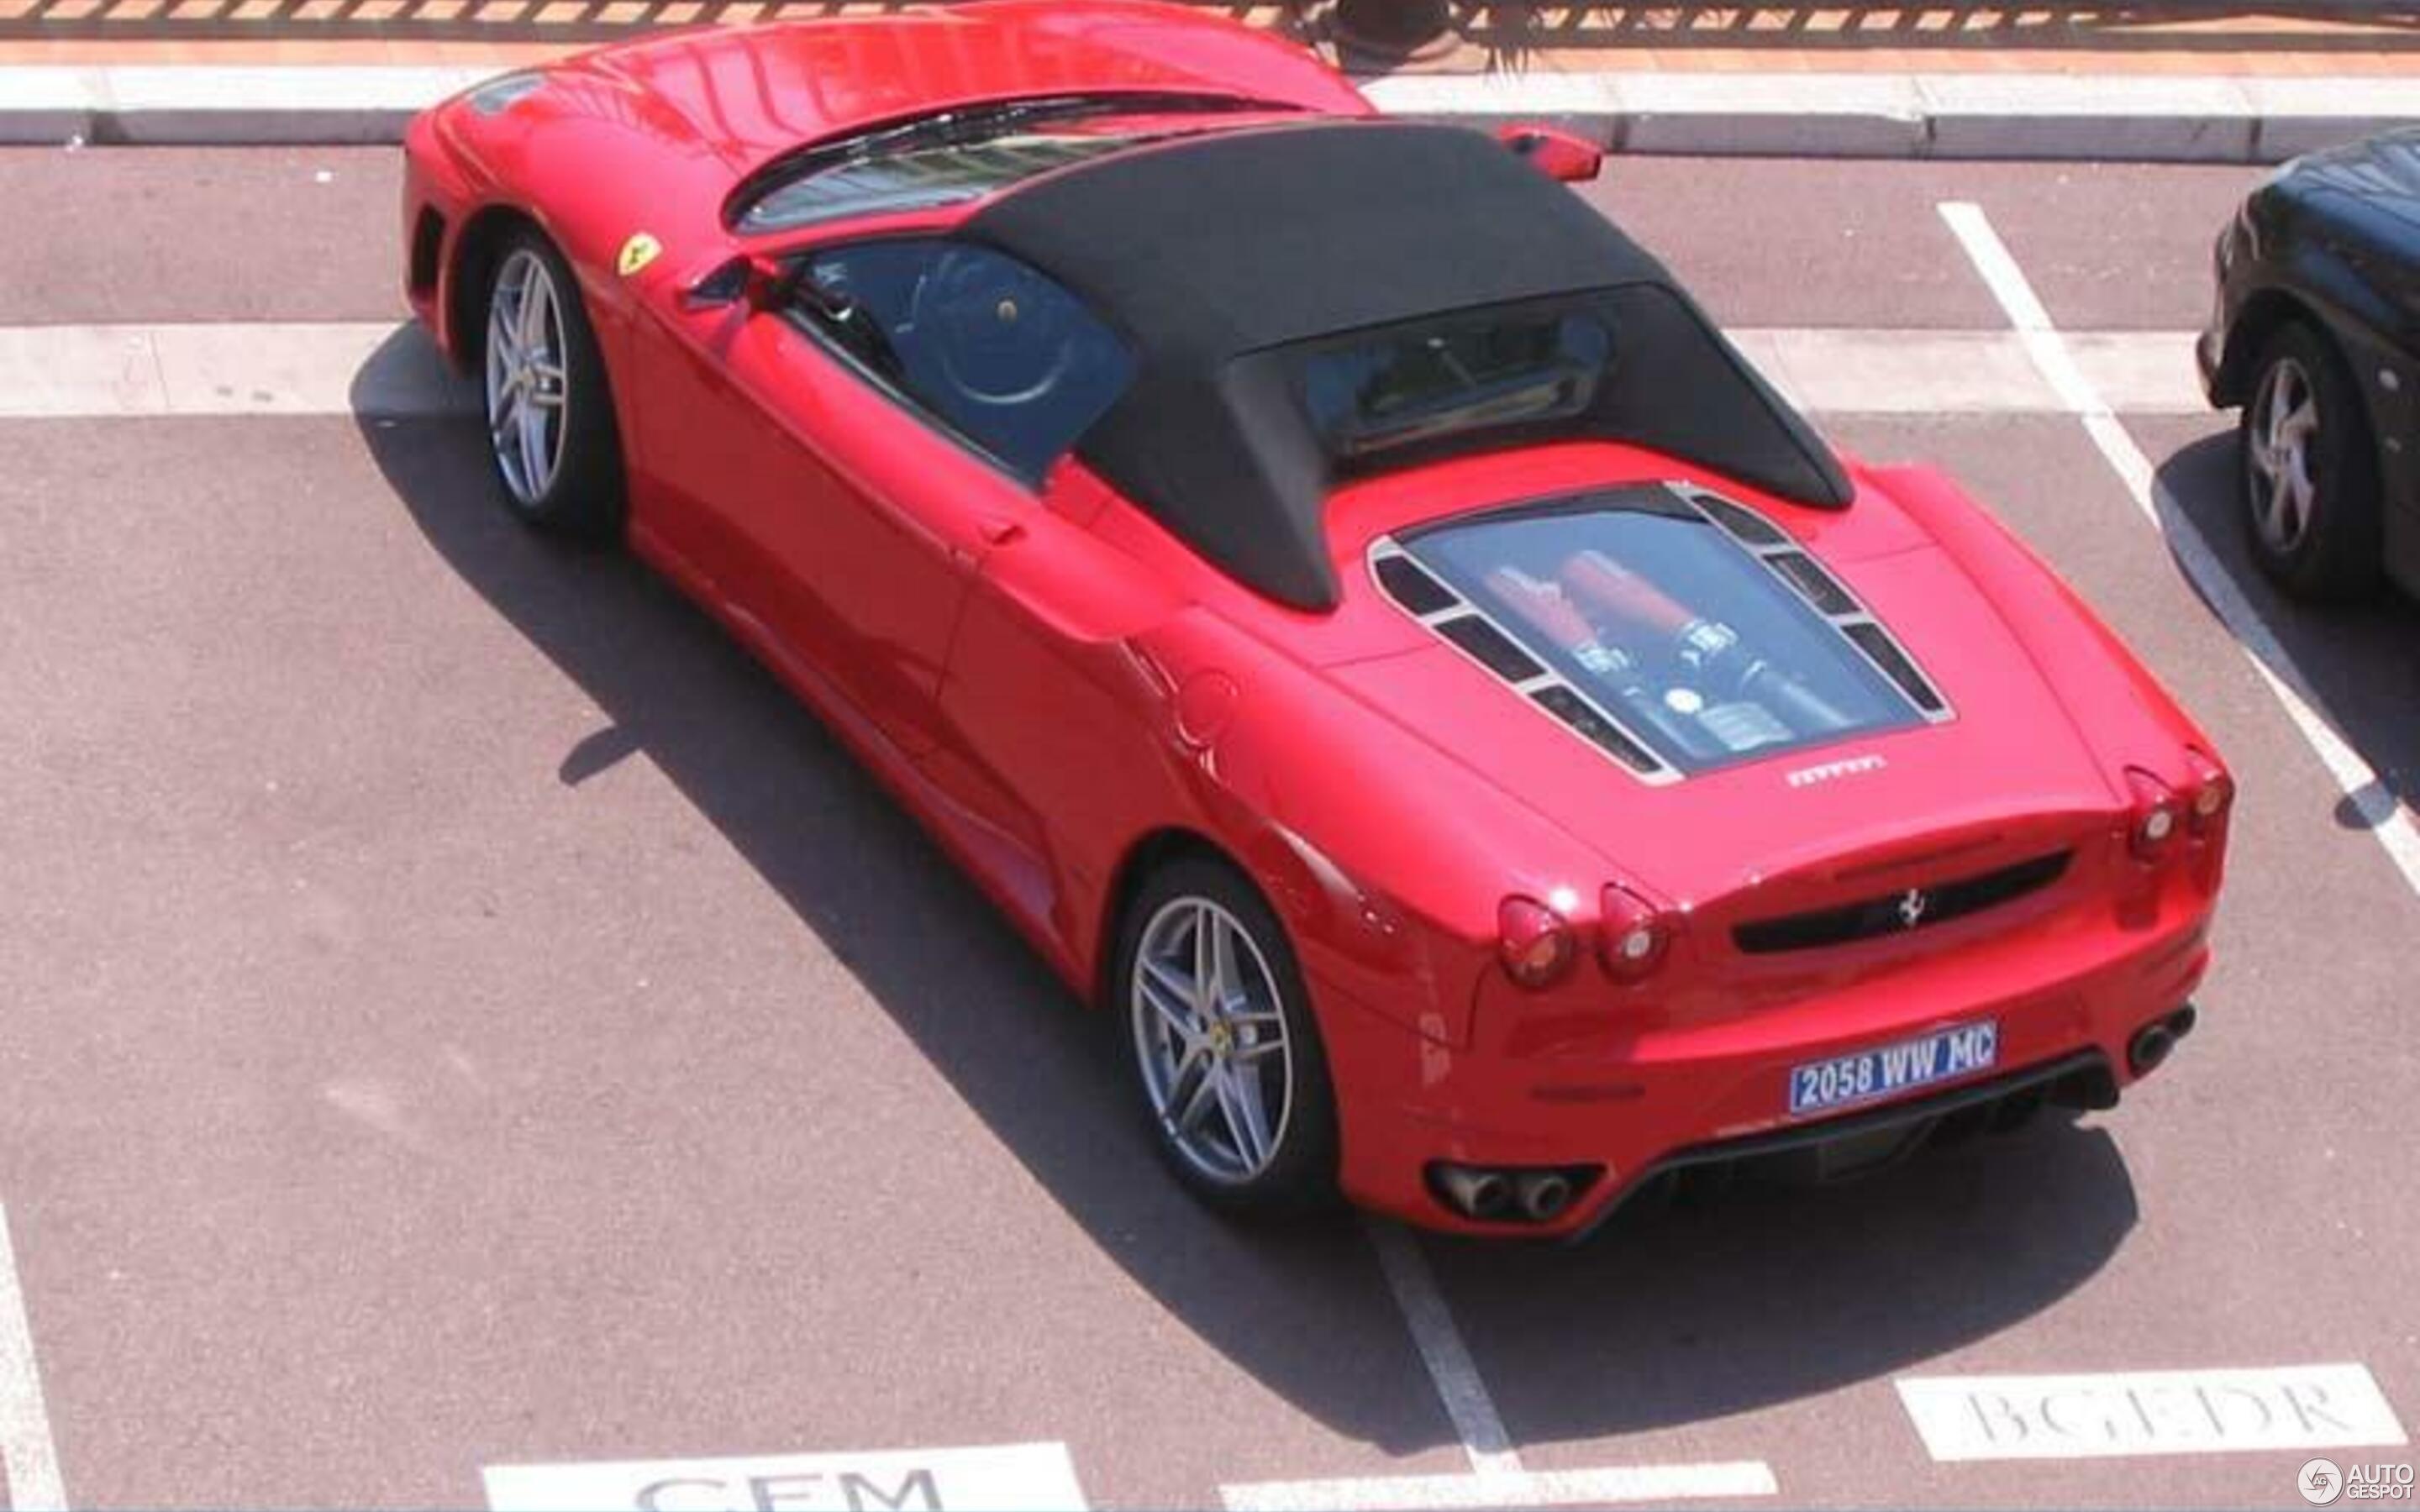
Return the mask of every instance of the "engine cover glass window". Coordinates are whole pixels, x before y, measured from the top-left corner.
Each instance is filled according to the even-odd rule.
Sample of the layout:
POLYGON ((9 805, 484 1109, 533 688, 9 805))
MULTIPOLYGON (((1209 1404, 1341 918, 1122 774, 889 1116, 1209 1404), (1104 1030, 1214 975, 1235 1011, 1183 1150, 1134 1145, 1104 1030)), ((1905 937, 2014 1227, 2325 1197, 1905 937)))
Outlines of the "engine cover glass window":
POLYGON ((1922 721, 1922 715, 1883 673, 1791 584, 1696 511, 1659 489, 1498 512, 1403 535, 1401 548, 1682 773, 1699 771, 1922 721))

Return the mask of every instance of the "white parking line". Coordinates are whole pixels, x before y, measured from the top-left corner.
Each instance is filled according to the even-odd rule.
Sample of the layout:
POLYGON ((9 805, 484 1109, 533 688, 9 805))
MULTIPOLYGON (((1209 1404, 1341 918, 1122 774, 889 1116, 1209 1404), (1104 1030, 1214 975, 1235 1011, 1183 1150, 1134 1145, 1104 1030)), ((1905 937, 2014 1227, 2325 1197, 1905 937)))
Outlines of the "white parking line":
POLYGON ((67 1503, 37 1365, 4 1203, 0 1205, 0 1470, 5 1470, 9 1504, 14 1512, 64 1512, 67 1503))
POLYGON ((1384 1273, 1438 1396, 1462 1442, 1474 1473, 1481 1477, 1520 1473, 1523 1468, 1497 1409, 1415 1240, 1399 1225, 1373 1218, 1364 1223, 1384 1273))
POLYGON ((1778 1488, 1769 1466, 1759 1460, 1532 1472, 1524 1466, 1429 1267, 1409 1231, 1391 1222, 1372 1218, 1364 1223, 1389 1288, 1471 1467, 1468 1473, 1355 1477, 1221 1486, 1221 1498, 1230 1512, 1425 1512, 1429 1509, 1528 1507, 1772 1495, 1778 1488))
POLYGON ((1720 1463, 1634 1466, 1563 1472, 1523 1472, 1508 1474, 1372 1477, 1295 1482, 1270 1482, 1220 1488, 1228 1512, 1446 1512, 1450 1509, 1549 1507, 1773 1495, 1778 1489, 1769 1467, 1761 1460, 1720 1463))
POLYGON ((274 322, 0 327, 0 418, 117 418, 303 414, 429 415, 469 411, 476 402, 473 389, 445 371, 426 338, 391 321, 375 322, 274 322))
POLYGON ((2188 579, 2226 626, 2411 888, 2420 894, 2420 832, 2379 775, 2317 711, 2307 677, 2230 577, 2073 355, 1980 207, 1970 202, 1942 202, 1936 208, 2005 312, 2036 366, 2068 412, 2074 413, 2145 517, 2160 531, 2188 579))
MULTIPOLYGON (((265 322, 0 326, 0 419, 92 419, 184 416, 358 415, 406 418, 470 413, 477 408, 475 386, 444 370, 424 334, 390 322, 265 322)), ((2005 331, 1741 328, 1727 332, 1755 366, 1803 408, 1818 411, 1906 414, 2045 413, 2062 408, 2017 334, 2005 331)), ((2117 407, 2130 412, 2196 413, 2205 409, 2192 371, 2190 332, 2113 332, 2076 337, 2075 360, 2117 407)))

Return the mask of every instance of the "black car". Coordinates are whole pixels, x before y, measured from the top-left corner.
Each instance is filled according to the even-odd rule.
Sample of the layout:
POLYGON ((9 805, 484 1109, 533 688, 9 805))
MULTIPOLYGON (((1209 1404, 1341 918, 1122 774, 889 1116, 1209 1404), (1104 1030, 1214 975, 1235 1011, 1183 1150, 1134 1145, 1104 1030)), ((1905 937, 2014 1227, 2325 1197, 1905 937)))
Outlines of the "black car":
POLYGON ((2420 594, 2420 130, 2404 130, 2295 159, 2246 198, 2216 243, 2217 298, 2196 352, 2206 392, 2215 406, 2242 406, 2240 467, 2248 538, 2260 566, 2288 593, 2313 599, 2349 599, 2371 589, 2382 573, 2408 593, 2420 594))

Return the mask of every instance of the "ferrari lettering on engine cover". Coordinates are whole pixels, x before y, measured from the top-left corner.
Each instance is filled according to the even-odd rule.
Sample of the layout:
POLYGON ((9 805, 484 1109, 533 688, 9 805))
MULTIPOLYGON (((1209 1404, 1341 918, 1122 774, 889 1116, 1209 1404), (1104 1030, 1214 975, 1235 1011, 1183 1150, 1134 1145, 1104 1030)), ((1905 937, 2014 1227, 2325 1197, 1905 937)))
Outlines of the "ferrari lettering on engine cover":
POLYGON ((1860 774, 1882 770, 1887 765, 1886 759, 1877 753, 1859 756, 1792 770, 1786 774, 1785 780, 1792 788, 1800 788, 1860 774))

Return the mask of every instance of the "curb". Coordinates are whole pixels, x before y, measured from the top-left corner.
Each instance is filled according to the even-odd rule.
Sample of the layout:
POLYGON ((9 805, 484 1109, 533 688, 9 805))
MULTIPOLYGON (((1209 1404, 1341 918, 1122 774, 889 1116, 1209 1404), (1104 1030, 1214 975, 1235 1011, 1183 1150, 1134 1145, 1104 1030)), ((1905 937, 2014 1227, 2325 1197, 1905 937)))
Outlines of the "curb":
POLYGON ((1960 160, 2032 159, 2264 164, 2401 125, 2420 124, 2420 83, 2383 77, 2242 79, 2234 77, 2029 74, 1667 73, 1456 77, 1412 75, 1360 81, 1365 93, 1391 114, 1487 124, 1544 118, 1583 132, 1619 153, 1960 160))
POLYGON ((0 69, 0 145, 155 146, 398 145, 411 117, 424 108, 500 71, 491 68, 141 66, 84 68, 30 66, 0 69))
MULTIPOLYGON (((2261 79, 2138 75, 1607 72, 1388 76, 1358 81, 1371 98, 1390 114, 1481 125, 1519 120, 1560 123, 1624 154, 1770 155, 1828 158, 2100 160, 2251 164, 2277 162, 2304 151, 2420 120, 2420 84, 2386 77, 2261 79)), ((0 145, 367 145, 397 143, 413 113, 492 73, 486 68, 345 67, 29 67, 0 69, 0 145)))

